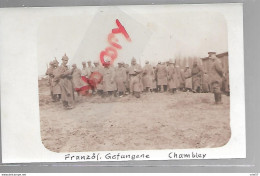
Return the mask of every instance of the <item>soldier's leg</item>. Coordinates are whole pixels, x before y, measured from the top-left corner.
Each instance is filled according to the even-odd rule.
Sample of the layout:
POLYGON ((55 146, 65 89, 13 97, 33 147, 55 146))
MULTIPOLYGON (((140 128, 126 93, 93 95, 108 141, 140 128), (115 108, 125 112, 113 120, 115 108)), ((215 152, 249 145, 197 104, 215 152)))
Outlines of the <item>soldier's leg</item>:
POLYGON ((134 79, 132 78, 130 79, 130 83, 129 90, 130 88, 130 93, 133 93, 134 85, 134 79))

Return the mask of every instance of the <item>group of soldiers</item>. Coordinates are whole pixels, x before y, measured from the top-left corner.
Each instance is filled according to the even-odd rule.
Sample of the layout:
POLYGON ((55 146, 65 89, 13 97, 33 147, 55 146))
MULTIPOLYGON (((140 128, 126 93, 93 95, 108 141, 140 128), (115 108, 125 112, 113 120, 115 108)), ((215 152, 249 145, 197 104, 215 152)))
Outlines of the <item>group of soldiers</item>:
POLYGON ((216 56, 216 52, 209 52, 209 57, 212 61, 209 74, 200 67, 195 59, 191 68, 187 64, 183 70, 180 66, 171 59, 166 62, 158 62, 157 66, 153 66, 146 60, 145 65, 143 68, 137 63, 135 58, 131 59, 131 66, 123 62, 118 62, 118 66, 116 67, 109 61, 104 62, 101 66, 97 60, 92 67, 91 61, 86 62, 82 62, 82 69, 77 68, 77 64, 73 64, 71 69, 67 64, 69 59, 65 54, 62 58, 62 62, 59 66, 59 62, 56 59, 50 63, 50 67, 48 68, 46 73, 49 77, 51 96, 54 102, 57 102, 61 100, 65 109, 69 109, 73 108, 75 97, 74 92, 77 92, 78 96, 95 95, 99 95, 103 97, 113 96, 120 97, 130 94, 138 98, 140 98, 142 92, 166 92, 174 93, 177 91, 188 91, 196 93, 206 93, 210 92, 214 93, 216 105, 221 103, 221 89, 227 85, 229 81, 225 75, 220 61, 216 56))

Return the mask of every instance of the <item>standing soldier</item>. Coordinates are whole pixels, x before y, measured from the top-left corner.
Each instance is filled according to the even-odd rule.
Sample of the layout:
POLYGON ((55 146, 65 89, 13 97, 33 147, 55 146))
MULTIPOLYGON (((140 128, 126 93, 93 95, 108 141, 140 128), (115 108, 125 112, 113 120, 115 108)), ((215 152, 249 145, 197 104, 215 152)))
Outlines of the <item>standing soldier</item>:
POLYGON ((82 80, 81 74, 82 74, 80 69, 78 69, 76 64, 73 64, 72 67, 73 72, 72 75, 72 80, 74 89, 78 94, 79 95, 86 95, 88 88, 88 84, 82 80))
POLYGON ((86 66, 86 62, 82 62, 82 66, 83 66, 81 71, 82 75, 80 75, 86 78, 85 81, 87 81, 91 73, 87 67, 86 66))
POLYGON ((73 108, 74 100, 74 92, 72 80, 72 74, 73 70, 69 70, 68 66, 67 65, 69 59, 65 54, 62 58, 62 63, 60 67, 59 68, 59 76, 60 80, 59 83, 61 87, 61 97, 63 104, 64 108, 67 109, 71 109, 73 108))
POLYGON ((60 101, 61 97, 61 87, 59 83, 60 79, 59 78, 59 63, 56 59, 55 57, 55 60, 53 62, 54 67, 53 74, 54 76, 52 84, 53 82, 53 93, 55 100, 56 101, 60 101))
POLYGON ((193 64, 192 73, 193 90, 194 93, 200 93, 201 91, 201 79, 203 72, 200 66, 198 65, 197 60, 194 60, 193 64))
POLYGON ((115 74, 115 69, 110 65, 110 61, 106 61, 103 65, 104 65, 103 74, 103 86, 104 96, 110 96, 114 94, 115 97, 116 95, 116 91, 115 74))
POLYGON ((123 97, 121 96, 125 95, 126 87, 125 88, 126 82, 127 77, 126 70, 123 66, 124 63, 122 62, 118 62, 118 68, 116 70, 116 74, 115 78, 117 87, 117 91, 118 91, 120 97, 123 97))
POLYGON ((54 64, 52 61, 49 63, 49 68, 47 68, 46 75, 48 75, 48 81, 50 88, 50 92, 52 100, 53 101, 55 101, 55 98, 53 94, 53 77, 54 79, 53 70, 55 69, 54 64))
POLYGON ((187 64, 184 71, 185 83, 185 91, 190 91, 191 93, 192 89, 192 82, 191 73, 191 69, 190 69, 188 64, 187 64))
POLYGON ((92 71, 93 71, 91 75, 91 79, 93 80, 94 84, 95 91, 97 91, 97 94, 101 96, 103 93, 103 87, 102 83, 103 75, 103 67, 99 65, 99 63, 100 62, 96 61, 94 63, 95 66, 92 71))
POLYGON ((214 93, 215 103, 217 104, 221 104, 221 90, 220 90, 222 83, 223 74, 223 70, 221 65, 221 61, 216 57, 216 53, 211 53, 210 59, 211 57, 212 61, 212 64, 210 70, 210 76, 212 92, 214 93))
POLYGON ((157 67, 156 71, 157 73, 157 84, 159 87, 159 91, 162 92, 167 90, 167 71, 166 66, 159 61, 157 67))
POLYGON ((155 92, 157 92, 157 83, 156 72, 156 68, 157 67, 153 66, 152 79, 152 90, 155 92))
POLYGON ((126 71, 126 78, 127 76, 126 81, 126 92, 127 90, 126 94, 128 94, 130 91, 130 80, 129 76, 130 78, 129 73, 129 65, 128 64, 124 64, 124 67, 126 71))
POLYGON ((140 98, 140 94, 142 90, 141 85, 141 76, 142 70, 141 66, 136 63, 136 59, 134 58, 132 58, 131 63, 131 65, 128 70, 130 82, 130 93, 134 95, 136 98, 140 98))
POLYGON ((153 69, 151 65, 150 66, 149 61, 146 61, 145 64, 146 64, 143 69, 143 85, 146 92, 149 91, 153 90, 152 89, 153 73, 153 69))
POLYGON ((168 64, 169 64, 167 71, 168 72, 167 75, 168 80, 169 90, 171 93, 175 93, 175 92, 177 88, 177 82, 178 84, 176 69, 174 66, 174 63, 172 59, 170 59, 168 64))

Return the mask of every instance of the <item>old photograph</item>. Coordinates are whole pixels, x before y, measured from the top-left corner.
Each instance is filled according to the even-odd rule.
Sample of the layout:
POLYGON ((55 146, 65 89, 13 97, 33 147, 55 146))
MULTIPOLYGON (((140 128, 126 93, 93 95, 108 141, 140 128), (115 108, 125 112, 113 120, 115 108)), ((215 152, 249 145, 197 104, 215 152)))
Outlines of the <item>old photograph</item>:
POLYGON ((229 74, 229 57, 227 23, 222 14, 205 10, 197 11, 179 10, 170 6, 147 7, 141 6, 134 8, 130 6, 122 9, 115 7, 97 7, 95 12, 87 11, 78 18, 67 15, 49 18, 43 21, 39 27, 37 37, 38 85, 39 91, 40 125, 41 139, 44 146, 49 150, 55 152, 69 152, 147 150, 174 149, 213 148, 221 147, 228 143, 231 136, 230 119, 230 97, 229 74))

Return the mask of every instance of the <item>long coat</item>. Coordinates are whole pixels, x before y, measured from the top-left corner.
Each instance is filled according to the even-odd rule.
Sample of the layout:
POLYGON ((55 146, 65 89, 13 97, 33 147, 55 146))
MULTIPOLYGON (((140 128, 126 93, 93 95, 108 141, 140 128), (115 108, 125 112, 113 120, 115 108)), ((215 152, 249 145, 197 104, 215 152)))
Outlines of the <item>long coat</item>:
POLYGON ((141 75, 142 73, 142 69, 140 65, 136 64, 135 65, 131 65, 128 69, 130 84, 130 92, 134 92, 133 91, 137 92, 141 92, 143 89, 141 81, 142 77, 141 75))
POLYGON ((60 75, 60 71, 59 69, 61 68, 57 67, 53 70, 53 75, 54 77, 52 81, 52 85, 53 89, 52 87, 53 93, 54 94, 61 94, 61 87, 59 83, 60 79, 59 77, 60 75))
POLYGON ((58 70, 56 71, 60 72, 58 74, 60 79, 59 83, 61 87, 61 97, 62 101, 65 101, 69 103, 69 104, 73 103, 74 99, 74 90, 72 80, 72 70, 70 70, 69 71, 68 66, 61 65, 62 66, 58 67, 58 70))
POLYGON ((126 70, 124 67, 121 67, 116 69, 116 74, 115 78, 117 87, 117 90, 120 92, 124 92, 126 91, 126 87, 125 84, 126 86, 126 81, 127 77, 126 70))
POLYGON ((75 90, 79 89, 85 86, 87 86, 87 83, 82 80, 81 75, 82 74, 80 69, 77 68, 73 71, 72 76, 73 86, 75 90))
POLYGON ((193 89, 192 88, 192 82, 191 73, 191 69, 189 68, 184 71, 185 83, 185 88, 193 89))
POLYGON ((223 71, 220 60, 216 59, 216 61, 212 63, 209 73, 210 77, 211 84, 213 83, 217 83, 221 84, 222 83, 223 71))
POLYGON ((117 90, 116 89, 115 76, 115 68, 111 67, 105 67, 103 70, 103 88, 104 92, 113 91, 117 90))
POLYGON ((167 85, 167 69, 165 65, 159 64, 157 66, 157 85, 167 85))
POLYGON ((95 79, 96 85, 96 89, 99 90, 103 90, 103 85, 102 81, 103 77, 103 69, 105 69, 101 66, 96 66, 98 67, 94 67, 92 70, 93 72, 91 74, 91 79, 95 79))
POLYGON ((192 71, 192 75, 193 89, 198 89, 196 88, 201 87, 201 79, 203 72, 200 66, 196 65, 197 66, 193 66, 192 71))
POLYGON ((143 81, 143 85, 145 89, 147 87, 152 88, 153 76, 153 68, 150 64, 146 64, 143 68, 143 79, 142 77, 143 81))
POLYGON ((168 71, 167 75, 169 88, 170 89, 178 88, 179 84, 179 82, 176 69, 173 65, 169 65, 171 66, 168 66, 168 71))

